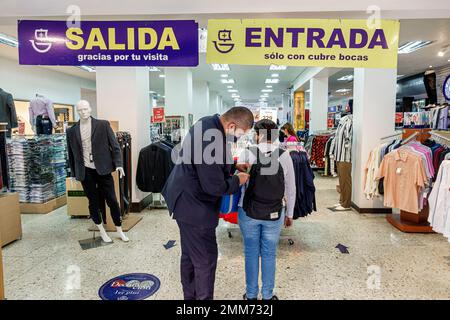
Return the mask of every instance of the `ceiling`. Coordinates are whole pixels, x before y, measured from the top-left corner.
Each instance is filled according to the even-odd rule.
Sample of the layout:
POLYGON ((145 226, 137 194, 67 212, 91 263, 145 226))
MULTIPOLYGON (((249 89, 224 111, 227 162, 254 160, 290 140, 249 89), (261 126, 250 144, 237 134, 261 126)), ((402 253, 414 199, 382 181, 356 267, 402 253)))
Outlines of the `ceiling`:
MULTIPOLYGON (((424 40, 435 41, 430 45, 413 53, 399 55, 398 62, 398 74, 405 76, 422 72, 426 70, 450 64, 450 46, 444 57, 438 57, 437 52, 450 45, 450 18, 448 19, 437 19, 401 20, 399 46, 407 41, 424 40)), ((230 65, 229 77, 235 80, 234 89, 238 89, 243 102, 254 102, 258 100, 265 85, 264 81, 273 73, 279 73, 280 82, 272 85, 273 92, 269 94, 269 101, 279 102, 281 98, 281 93, 286 92, 292 81, 306 68, 298 67, 289 67, 284 71, 269 71, 269 67, 253 66, 230 65)), ((211 91, 217 91, 227 103, 232 103, 231 94, 227 92, 227 85, 220 82, 222 72, 214 71, 211 66, 205 63, 205 54, 200 54, 200 63, 198 67, 193 69, 193 81, 207 81, 211 91)), ((343 75, 352 74, 352 69, 343 69, 329 78, 329 89, 332 94, 338 89, 343 88, 353 89, 353 82, 336 81, 343 75)), ((95 73, 90 73, 74 67, 49 67, 45 68, 88 79, 95 80, 95 73)), ((164 96, 164 79, 159 77, 159 73, 150 72, 150 89, 164 96)), ((0 56, 18 61, 17 49, 0 44, 0 56)), ((13 36, 17 36, 16 26, 3 20, 0 24, 0 31, 13 36)), ((303 88, 308 89, 308 84, 303 88)))

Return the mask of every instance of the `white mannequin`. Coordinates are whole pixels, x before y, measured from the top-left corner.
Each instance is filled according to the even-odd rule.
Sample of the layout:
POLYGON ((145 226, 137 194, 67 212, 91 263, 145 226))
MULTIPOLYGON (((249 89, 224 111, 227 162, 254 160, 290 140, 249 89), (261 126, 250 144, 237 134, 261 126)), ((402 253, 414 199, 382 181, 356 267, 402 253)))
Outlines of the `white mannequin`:
MULTIPOLYGON (((77 111, 80 118, 80 125, 84 125, 91 122, 91 118, 92 110, 88 101, 84 100, 80 100, 76 105, 77 111)), ((109 243, 113 241, 111 239, 108 235, 102 224, 98 224, 97 226, 100 232, 101 237, 103 241, 109 243)), ((122 227, 116 227, 117 233, 124 242, 128 242, 129 238, 125 234, 122 229, 122 227)), ((124 170, 121 166, 115 169, 118 173, 120 178, 124 178, 125 174, 124 170)))

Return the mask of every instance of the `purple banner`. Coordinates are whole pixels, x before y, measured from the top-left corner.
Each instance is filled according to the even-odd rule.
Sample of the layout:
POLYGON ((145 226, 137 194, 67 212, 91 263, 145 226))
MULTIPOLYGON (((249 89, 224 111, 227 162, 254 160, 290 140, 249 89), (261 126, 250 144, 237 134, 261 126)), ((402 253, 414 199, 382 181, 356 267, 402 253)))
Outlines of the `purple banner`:
POLYGON ((190 67, 198 65, 198 25, 194 20, 152 21, 81 21, 79 27, 75 27, 63 21, 20 20, 18 24, 19 52, 19 63, 25 65, 116 66, 181 66, 190 67))

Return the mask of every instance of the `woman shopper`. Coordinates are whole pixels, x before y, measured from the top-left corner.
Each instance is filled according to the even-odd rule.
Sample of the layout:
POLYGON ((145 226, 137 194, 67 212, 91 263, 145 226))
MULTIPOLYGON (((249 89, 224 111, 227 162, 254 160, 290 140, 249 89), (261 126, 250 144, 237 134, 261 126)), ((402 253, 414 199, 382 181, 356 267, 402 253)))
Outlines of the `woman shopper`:
POLYGON ((294 167, 289 152, 283 152, 274 143, 278 138, 278 127, 273 121, 264 119, 256 123, 254 129, 257 146, 247 149, 239 156, 237 168, 243 170, 246 164, 250 164, 250 180, 243 188, 238 211, 238 220, 244 241, 246 288, 244 299, 253 300, 258 299, 259 287, 258 283, 260 259, 261 261, 262 283, 262 300, 278 300, 273 291, 275 283, 276 261, 277 250, 282 226, 288 227, 292 225, 293 212, 295 204, 296 191, 294 167), (284 201, 287 205, 284 211, 284 201))
POLYGON ((291 123, 287 122, 281 127, 281 131, 286 135, 284 142, 298 142, 299 140, 291 123))

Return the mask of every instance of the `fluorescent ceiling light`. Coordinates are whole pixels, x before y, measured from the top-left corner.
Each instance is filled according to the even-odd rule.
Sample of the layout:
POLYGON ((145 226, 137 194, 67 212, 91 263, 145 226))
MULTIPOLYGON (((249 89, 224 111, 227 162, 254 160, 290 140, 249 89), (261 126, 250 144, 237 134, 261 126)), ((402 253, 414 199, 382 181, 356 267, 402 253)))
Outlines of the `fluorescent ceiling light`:
POLYGON ((161 78, 165 78, 165 74, 160 74, 159 77, 161 78))
POLYGON ((267 85, 266 88, 272 88, 272 85, 267 85))
POLYGON ((228 64, 213 64, 211 65, 214 71, 229 71, 230 69, 228 64))
POLYGON ((224 84, 233 84, 235 83, 234 79, 221 79, 221 82, 224 84))
POLYGON ((345 89, 339 89, 334 92, 341 93, 346 93, 351 91, 351 89, 347 89, 343 88, 345 89))
POLYGON ((312 90, 308 89, 304 92, 308 93, 312 90))
POLYGON ((149 67, 149 71, 152 72, 161 72, 161 70, 159 68, 155 67, 149 67))
POLYGON ((429 68, 433 68, 432 64, 431 66, 430 64, 429 68))
POLYGON ((231 97, 235 99, 241 98, 240 97, 240 95, 232 95, 231 97))
POLYGON ((224 78, 228 78, 228 74, 222 74, 221 77, 224 78))
POLYGON ((404 76, 405 75, 397 75, 397 78, 400 78, 404 76))
POLYGON ((398 54, 408 54, 420 49, 432 43, 434 41, 411 41, 405 43, 398 48, 398 54))
POLYGON ((233 93, 234 92, 235 93, 239 91, 236 89, 229 89, 228 92, 233 93))
POLYGON ((352 81, 354 77, 354 76, 350 74, 351 75, 348 75, 341 77, 336 80, 340 81, 352 81))
POLYGON ((8 45, 14 47, 18 47, 18 40, 15 38, 11 36, 7 35, 3 33, 0 33, 0 43, 8 45))
POLYGON ((279 83, 279 79, 266 79, 265 82, 267 84, 275 84, 279 83))
POLYGON ((86 71, 91 72, 95 72, 95 68, 94 67, 86 66, 83 65, 78 67, 79 68, 86 71))
POLYGON ((281 65, 272 65, 274 64, 270 65, 269 70, 273 71, 286 70, 287 68, 287 66, 281 65))
POLYGON ((270 76, 273 78, 278 78, 279 76, 279 74, 275 73, 270 76))
POLYGON ((232 85, 228 85, 227 87, 228 89, 232 89, 234 87, 232 85))
POLYGON ((273 90, 271 89, 262 89, 261 92, 273 92, 273 90))
POLYGON ((442 57, 446 54, 442 51, 439 51, 438 54, 439 57, 442 57))

